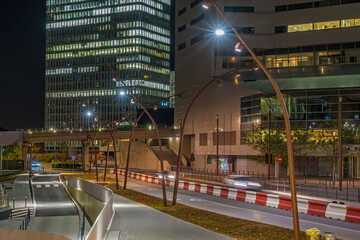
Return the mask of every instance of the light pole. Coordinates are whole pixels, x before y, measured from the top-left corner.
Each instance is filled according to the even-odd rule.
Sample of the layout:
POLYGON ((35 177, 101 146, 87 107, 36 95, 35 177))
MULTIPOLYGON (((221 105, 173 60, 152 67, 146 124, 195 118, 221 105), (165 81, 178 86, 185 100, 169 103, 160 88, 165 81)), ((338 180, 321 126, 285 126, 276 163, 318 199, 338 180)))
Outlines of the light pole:
POLYGON ((339 96, 339 127, 338 125, 339 131, 338 129, 339 135, 339 164, 338 168, 339 174, 339 190, 342 191, 342 181, 343 169, 342 164, 343 160, 342 153, 342 137, 343 113, 343 100, 342 96, 339 96))
POLYGON ((217 175, 219 175, 219 116, 217 113, 216 118, 216 167, 217 175))
POLYGON ((179 149, 177 162, 177 166, 175 179, 173 196, 173 200, 172 205, 176 205, 178 188, 179 184, 179 177, 181 165, 182 152, 183 146, 183 141, 184 129, 188 115, 194 103, 203 92, 210 86, 215 82, 218 86, 220 83, 220 79, 228 75, 238 73, 238 70, 243 68, 240 67, 215 77, 204 85, 196 94, 191 101, 187 109, 183 119, 181 122, 180 127, 180 132, 179 149))
MULTIPOLYGON (((118 75, 113 68, 109 65, 109 67, 115 76, 113 80, 118 81, 119 81, 124 85, 127 90, 135 100, 148 116, 151 120, 154 126, 157 133, 157 136, 159 140, 159 156, 160 160, 161 172, 162 176, 164 176, 164 167, 162 153, 162 145, 159 131, 158 127, 156 123, 152 117, 147 110, 138 99, 132 92, 131 90, 125 83, 118 75)), ((162 183, 163 199, 163 204, 166 208, 167 205, 166 194, 165 178, 163 178, 161 182, 162 183)))
POLYGON ((208 8, 212 4, 227 24, 230 27, 237 37, 242 45, 246 48, 253 58, 257 64, 263 71, 270 81, 280 101, 283 112, 283 115, 286 129, 287 143, 288 160, 289 168, 290 180, 291 196, 292 208, 293 220, 294 234, 295 240, 300 240, 300 233, 298 211, 296 192, 296 189, 294 163, 292 143, 291 130, 289 117, 285 102, 280 90, 272 75, 267 69, 262 62, 256 55, 252 49, 244 40, 236 29, 225 15, 217 4, 215 0, 205 0, 203 4, 204 8, 208 8))
POLYGON ((332 178, 333 188, 335 185, 335 176, 336 160, 336 153, 335 142, 336 138, 335 140, 336 133, 337 132, 333 131, 332 140, 333 138, 333 165, 332 178))

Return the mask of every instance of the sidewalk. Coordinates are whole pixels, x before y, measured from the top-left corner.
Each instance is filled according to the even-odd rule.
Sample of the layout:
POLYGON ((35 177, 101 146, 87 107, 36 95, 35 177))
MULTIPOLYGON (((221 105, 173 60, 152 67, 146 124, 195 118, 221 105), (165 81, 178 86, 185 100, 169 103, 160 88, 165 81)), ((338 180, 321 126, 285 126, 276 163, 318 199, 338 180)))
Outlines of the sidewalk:
POLYGON ((189 223, 166 214, 146 206, 130 200, 115 194, 114 195, 114 208, 116 212, 108 235, 108 240, 122 239, 123 240, 132 239, 143 240, 141 239, 152 240, 169 240, 167 239, 178 240, 189 239, 194 240, 213 239, 211 240, 224 239, 232 239, 232 238, 219 234, 193 224, 189 223))

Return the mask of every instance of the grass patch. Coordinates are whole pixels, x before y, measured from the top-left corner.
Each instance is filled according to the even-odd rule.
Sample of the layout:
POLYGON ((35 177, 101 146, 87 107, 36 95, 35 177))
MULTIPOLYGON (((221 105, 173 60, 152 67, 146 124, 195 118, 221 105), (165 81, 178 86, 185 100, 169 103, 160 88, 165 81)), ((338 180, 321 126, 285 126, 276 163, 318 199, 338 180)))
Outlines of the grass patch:
MULTIPOLYGON (((167 202, 170 207, 164 207, 162 199, 129 189, 125 190, 121 189, 116 191, 116 186, 113 178, 106 178, 110 183, 107 187, 111 189, 115 193, 134 201, 143 204, 180 219, 200 226, 215 232, 240 240, 288 240, 293 239, 293 231, 288 229, 266 224, 254 222, 250 221, 227 216, 179 204, 172 206, 170 201, 167 202)), ((77 174, 75 175, 67 175, 85 179, 86 180, 95 181, 95 174, 77 174)), ((306 239, 305 233, 301 232, 301 239, 306 239)), ((101 179, 99 174, 99 180, 103 179, 101 173, 101 179)))

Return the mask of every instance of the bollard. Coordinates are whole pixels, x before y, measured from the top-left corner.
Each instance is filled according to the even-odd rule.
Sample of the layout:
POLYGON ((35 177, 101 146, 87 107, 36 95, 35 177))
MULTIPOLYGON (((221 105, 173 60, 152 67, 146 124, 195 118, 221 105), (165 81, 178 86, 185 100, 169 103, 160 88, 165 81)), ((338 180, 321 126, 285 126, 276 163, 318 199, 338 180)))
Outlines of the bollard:
POLYGON ((13 198, 13 208, 15 208, 15 198, 13 198))
POLYGON ((358 189, 358 202, 360 202, 360 189, 358 189))
POLYGON ((299 184, 299 196, 301 193, 301 184, 299 184))
POLYGON ((26 195, 24 201, 25 205, 25 209, 27 206, 27 199, 26 195))
POLYGON ((277 192, 279 189, 278 188, 279 186, 279 182, 277 180, 277 192))
POLYGON ((346 200, 348 201, 349 200, 348 197, 348 185, 349 185, 347 181, 346 192, 346 200))
POLYGON ((30 223, 30 215, 31 217, 30 209, 28 207, 28 211, 27 216, 30 223))
POLYGON ((25 224, 23 220, 22 222, 22 230, 26 229, 25 228, 25 224))

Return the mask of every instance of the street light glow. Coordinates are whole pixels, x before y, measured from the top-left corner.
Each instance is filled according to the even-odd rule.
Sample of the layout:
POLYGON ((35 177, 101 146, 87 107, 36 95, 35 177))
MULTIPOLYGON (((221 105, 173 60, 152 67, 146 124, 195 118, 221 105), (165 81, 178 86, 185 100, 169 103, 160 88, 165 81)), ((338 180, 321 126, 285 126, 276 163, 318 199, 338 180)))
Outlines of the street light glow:
POLYGON ((215 32, 215 33, 217 36, 221 36, 225 34, 224 30, 220 29, 217 29, 215 32))
POLYGON ((122 96, 126 94, 125 93, 124 91, 120 91, 120 95, 122 96))
POLYGON ((92 114, 89 110, 87 113, 87 116, 91 116, 92 114))
POLYGON ((202 6, 203 8, 207 9, 211 6, 211 2, 207 0, 204 0, 202 6))

